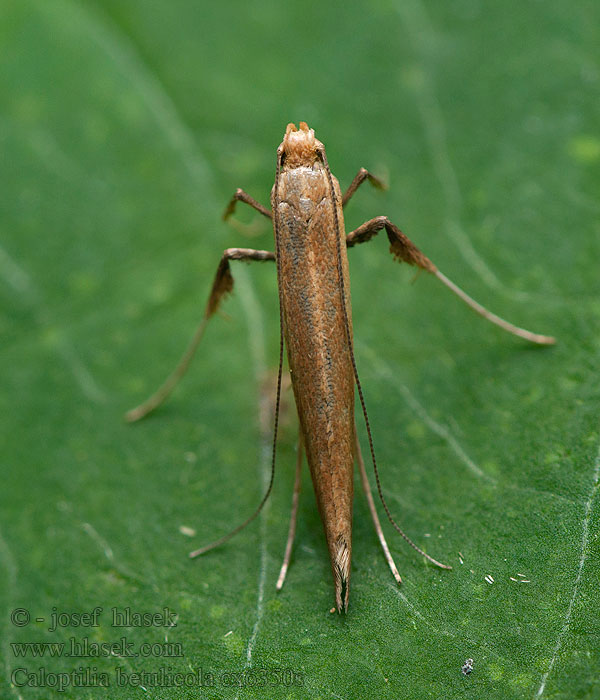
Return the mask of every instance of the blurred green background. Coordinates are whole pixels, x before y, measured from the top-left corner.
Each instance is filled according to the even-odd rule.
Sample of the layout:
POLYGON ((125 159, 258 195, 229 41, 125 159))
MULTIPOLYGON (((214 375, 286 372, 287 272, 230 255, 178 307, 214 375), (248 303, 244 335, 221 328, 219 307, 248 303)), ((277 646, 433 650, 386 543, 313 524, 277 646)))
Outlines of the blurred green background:
POLYGON ((381 0, 364 3, 186 2, 182 0, 4 0, 0 8, 0 176, 1 490, 0 559, 1 698, 535 698, 599 698, 598 522, 600 313, 600 182, 599 85, 600 10, 597 3, 381 0), (201 315, 219 257, 228 246, 273 248, 270 226, 243 205, 230 226, 219 217, 237 185, 267 205, 274 174, 275 150, 289 121, 307 121, 326 146, 330 165, 344 187, 361 165, 384 177, 391 187, 383 194, 364 186, 345 211, 348 230, 376 215, 387 214, 454 280, 494 311, 532 330, 558 336, 556 348, 535 349, 480 320, 433 279, 392 263, 384 238, 350 251, 357 359, 371 419, 385 492, 392 510, 409 535, 455 569, 444 573, 426 564, 384 525, 405 583, 397 588, 380 553, 362 494, 356 493, 351 609, 345 618, 329 614, 334 594, 327 553, 306 470, 293 563, 283 592, 274 591, 286 537, 297 435, 288 391, 274 492, 261 518, 227 545, 192 563, 186 552, 226 532, 251 512, 260 499, 269 470, 270 419, 259 421, 259 405, 269 412, 263 378, 275 369, 279 330, 274 266, 235 264, 236 292, 211 324, 191 373, 162 410, 140 425, 126 426, 121 413, 147 396, 175 364, 201 315), (160 656, 168 647, 151 647, 151 655, 125 658, 19 657, 12 644, 23 642, 117 642, 123 635, 131 645, 174 643, 181 656, 160 656), (175 688, 130 680, 117 687, 117 667, 125 674, 166 670, 213 674, 213 687, 175 688), (178 615, 176 627, 111 627, 110 608, 155 612, 167 607, 178 615), (58 690, 37 671, 66 672, 81 667, 107 674, 112 686, 58 690), (102 606, 101 626, 48 629, 51 612, 83 612, 102 606), (261 690, 264 669, 295 673, 261 690), (35 672, 28 685, 10 686, 16 667, 35 672), (30 611, 31 623, 18 628, 9 616, 17 607, 30 611), (466 658, 474 658, 473 674, 460 674, 466 658))

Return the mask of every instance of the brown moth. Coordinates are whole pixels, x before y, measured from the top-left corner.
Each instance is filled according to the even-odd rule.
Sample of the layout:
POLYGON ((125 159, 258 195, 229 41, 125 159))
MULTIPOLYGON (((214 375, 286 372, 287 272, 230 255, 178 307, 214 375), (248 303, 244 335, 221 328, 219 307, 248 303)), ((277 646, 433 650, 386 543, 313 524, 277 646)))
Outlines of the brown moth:
POLYGON ((362 167, 344 194, 329 167, 324 147, 304 121, 298 129, 289 123, 277 154, 275 184, 271 192, 271 212, 238 188, 224 214, 224 219, 233 214, 237 201, 245 202, 273 221, 276 252, 239 248, 224 250, 201 324, 176 369, 152 397, 125 415, 132 422, 148 414, 166 398, 188 367, 210 317, 215 313, 224 295, 234 289, 229 260, 275 261, 277 268, 280 308, 280 349, 270 485, 257 509, 247 520, 222 538, 189 554, 194 558, 226 541, 256 517, 269 496, 273 484, 284 344, 300 423, 300 434, 291 520, 285 554, 276 588, 282 588, 289 563, 295 530, 302 458, 305 451, 328 546, 338 613, 348 609, 352 540, 353 468, 356 460, 374 525, 389 566, 397 582, 401 580, 382 531, 373 500, 357 436, 354 414, 355 384, 364 418, 378 492, 386 514, 395 529, 422 555, 441 568, 451 569, 424 553, 402 531, 392 517, 382 493, 367 413, 354 357, 347 249, 370 239, 385 229, 394 258, 433 274, 479 314, 508 331, 536 344, 554 344, 554 338, 535 334, 511 324, 486 310, 448 279, 386 216, 378 216, 345 235, 343 209, 362 182, 368 179, 374 186, 383 187, 381 182, 362 167))

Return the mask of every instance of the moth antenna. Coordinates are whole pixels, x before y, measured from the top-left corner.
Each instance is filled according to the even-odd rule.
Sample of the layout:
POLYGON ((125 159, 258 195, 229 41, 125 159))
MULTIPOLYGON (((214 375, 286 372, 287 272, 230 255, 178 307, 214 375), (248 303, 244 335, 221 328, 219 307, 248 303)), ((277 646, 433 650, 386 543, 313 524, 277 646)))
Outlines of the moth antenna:
POLYGON ((280 341, 279 360, 274 423, 271 466, 270 480, 266 491, 259 505, 251 516, 233 530, 217 540, 196 550, 190 552, 189 557, 192 558, 202 555, 226 542, 247 526, 258 516, 265 504, 272 490, 274 480, 276 456, 276 447, 278 430, 281 389, 283 354, 283 331, 282 324, 280 324, 280 341))
MULTIPOLYGON (((189 557, 194 558, 203 554, 217 547, 226 542, 242 530, 256 518, 264 506, 271 492, 274 480, 276 457, 276 448, 278 431, 282 376, 283 354, 284 345, 283 326, 283 311, 280 303, 280 333, 279 356, 278 370, 273 437, 270 481, 267 490, 255 512, 244 522, 226 535, 217 540, 194 551, 190 552, 189 557)), ((279 274, 279 241, 276 235, 276 262, 279 274)), ((280 172, 280 157, 278 153, 276 175, 276 184, 278 183, 280 172)), ((273 218, 275 229, 277 225, 277 220, 275 216, 273 218)), ((288 129, 292 125, 288 125, 288 129)))
POLYGON ((348 315, 346 305, 346 297, 341 260, 341 251, 340 230, 336 204, 332 176, 324 150, 319 149, 319 153, 323 161, 327 175, 330 189, 334 200, 333 214, 336 227, 336 236, 338 256, 337 264, 345 326, 354 377, 365 422, 369 445, 379 496, 388 519, 396 530, 410 546, 432 563, 442 569, 451 570, 452 566, 443 564, 424 552, 406 535, 393 518, 383 495, 375 454, 371 430, 362 388, 359 378, 353 349, 352 338, 350 332, 348 315))

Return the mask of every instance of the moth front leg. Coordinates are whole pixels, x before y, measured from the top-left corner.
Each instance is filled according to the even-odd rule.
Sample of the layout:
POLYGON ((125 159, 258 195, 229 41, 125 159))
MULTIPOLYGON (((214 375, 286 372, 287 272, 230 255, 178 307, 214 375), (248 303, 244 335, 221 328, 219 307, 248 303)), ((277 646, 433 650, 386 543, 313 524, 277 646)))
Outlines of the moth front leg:
POLYGON ((397 227, 386 216, 380 216, 366 222, 346 236, 346 243, 348 248, 371 239, 385 228, 390 244, 390 252, 398 261, 407 263, 429 272, 435 276, 456 295, 476 312, 491 322, 509 332, 533 343, 544 345, 550 345, 556 342, 554 337, 537 334, 516 326, 493 313, 477 302, 442 273, 430 259, 425 256, 415 244, 397 227))
POLYGON ((386 186, 384 182, 372 174, 366 169, 361 167, 348 188, 342 198, 342 206, 345 207, 348 202, 362 183, 367 180, 375 187, 379 189, 386 189, 386 186))
POLYGON ((226 220, 234 213, 236 205, 238 201, 245 203, 252 207, 264 216, 271 219, 273 214, 261 204, 249 195, 243 189, 238 188, 231 199, 223 214, 223 220, 226 220))
POLYGON ((141 404, 125 414, 125 419, 129 422, 134 422, 146 416, 161 404, 169 395, 186 372, 202 338, 209 319, 217 310, 224 296, 233 290, 234 282, 230 268, 230 260, 259 261, 275 261, 275 254, 269 251, 240 248, 231 248, 225 250, 219 263, 212 287, 203 317, 188 347, 181 358, 177 366, 155 393, 141 404))

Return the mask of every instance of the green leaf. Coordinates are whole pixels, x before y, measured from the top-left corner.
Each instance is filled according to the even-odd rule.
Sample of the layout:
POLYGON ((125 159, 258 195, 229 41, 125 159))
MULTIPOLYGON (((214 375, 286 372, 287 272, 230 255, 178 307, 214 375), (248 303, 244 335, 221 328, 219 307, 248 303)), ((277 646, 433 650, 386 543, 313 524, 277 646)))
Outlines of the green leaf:
POLYGON ((0 538, 1 698, 527 698, 597 698, 600 643, 599 576, 600 242, 600 142, 597 120, 599 15, 597 3, 380 0, 365 4, 153 2, 138 0, 5 0, 0 9, 1 201, 0 238, 2 474, 0 538), (253 511, 269 478, 272 395, 263 382, 275 371, 278 348, 278 305, 274 266, 233 264, 237 290, 210 325, 192 371, 165 406, 139 425, 125 425, 121 415, 154 390, 174 366, 199 320, 221 252, 229 246, 273 248, 269 223, 241 205, 231 226, 219 218, 236 186, 268 204, 277 146, 289 121, 313 126, 343 187, 362 165, 390 182, 385 194, 363 186, 346 210, 347 229, 385 213, 451 278, 484 305, 521 326, 559 338, 554 348, 534 348, 477 318, 433 278, 393 263, 382 237, 350 251, 356 350, 384 488, 391 510, 412 539, 455 569, 446 573, 427 564, 383 524, 404 583, 398 588, 385 565, 362 494, 356 494, 351 607, 346 617, 330 614, 334 583, 306 469, 293 560, 283 592, 274 591, 287 531, 294 472, 296 431, 291 391, 285 391, 274 493, 260 518, 228 544, 192 562, 186 552, 226 533, 253 511), (177 614, 176 626, 113 626, 111 609, 177 614), (130 644, 139 656, 68 656, 70 642, 130 644), (67 644, 53 656, 18 656, 24 642, 67 644), (102 607, 96 627, 72 616, 102 607), (195 673, 178 687, 170 673, 195 673), (473 658, 473 673, 460 673, 466 658, 473 658))

